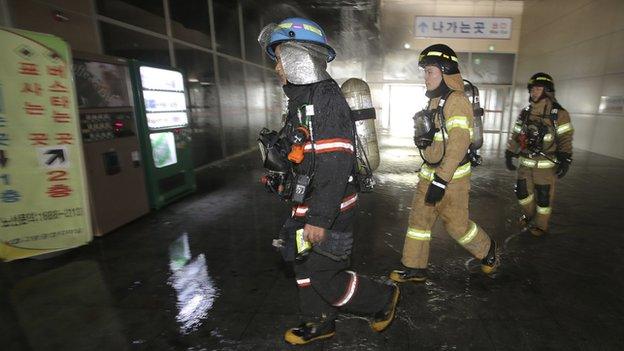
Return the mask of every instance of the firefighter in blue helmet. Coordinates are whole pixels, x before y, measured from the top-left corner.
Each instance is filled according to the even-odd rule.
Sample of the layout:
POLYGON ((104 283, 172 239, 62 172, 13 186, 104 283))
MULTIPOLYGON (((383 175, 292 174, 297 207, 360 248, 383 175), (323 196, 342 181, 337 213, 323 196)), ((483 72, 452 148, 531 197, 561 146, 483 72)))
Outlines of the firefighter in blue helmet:
POLYGON ((327 42, 325 34, 318 24, 304 18, 288 18, 280 23, 266 26, 260 34, 259 41, 269 56, 276 61, 276 71, 288 100, 288 114, 281 132, 262 131, 259 140, 265 167, 271 176, 265 180, 265 185, 282 198, 294 203, 292 213, 280 232, 280 239, 275 241, 286 261, 293 262, 298 287, 302 324, 286 330, 285 341, 298 345, 333 336, 335 332, 335 320, 338 312, 349 312, 370 317, 371 329, 379 332, 385 329, 393 319, 399 296, 399 287, 389 282, 385 284, 375 282, 348 269, 353 239, 353 224, 358 197, 354 169, 354 123, 350 117, 350 109, 338 85, 326 71, 327 63, 335 58, 336 52, 327 42))

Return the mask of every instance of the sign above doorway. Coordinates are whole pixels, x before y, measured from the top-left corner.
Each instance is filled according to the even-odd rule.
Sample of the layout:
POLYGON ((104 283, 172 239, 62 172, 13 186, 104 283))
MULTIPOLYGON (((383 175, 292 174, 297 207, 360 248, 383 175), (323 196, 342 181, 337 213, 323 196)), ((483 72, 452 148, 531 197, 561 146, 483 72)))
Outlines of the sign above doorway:
POLYGON ((431 16, 416 16, 415 21, 414 33, 417 38, 459 38, 482 39, 510 39, 512 28, 512 18, 482 17, 453 17, 431 16))

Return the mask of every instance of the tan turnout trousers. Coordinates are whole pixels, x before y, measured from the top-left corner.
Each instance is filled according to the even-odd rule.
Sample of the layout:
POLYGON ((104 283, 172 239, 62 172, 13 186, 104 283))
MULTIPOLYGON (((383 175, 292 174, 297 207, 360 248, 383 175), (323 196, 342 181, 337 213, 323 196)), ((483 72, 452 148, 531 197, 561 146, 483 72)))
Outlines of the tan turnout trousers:
POLYGON ((428 263, 431 237, 431 230, 437 219, 441 218, 448 234, 478 259, 484 258, 487 254, 490 247, 490 239, 484 230, 469 219, 469 201, 470 175, 451 181, 447 186, 445 194, 441 201, 434 206, 429 205, 425 203, 425 197, 430 181, 420 178, 412 204, 412 208, 409 219, 409 225, 404 244, 402 262, 408 268, 426 268, 428 263))

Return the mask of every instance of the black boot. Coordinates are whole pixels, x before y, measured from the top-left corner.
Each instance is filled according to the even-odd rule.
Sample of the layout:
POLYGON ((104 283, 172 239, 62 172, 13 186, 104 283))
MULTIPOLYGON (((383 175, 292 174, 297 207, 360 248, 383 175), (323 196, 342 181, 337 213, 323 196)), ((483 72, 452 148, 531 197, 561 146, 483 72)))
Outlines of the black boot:
POLYGON ((490 239, 490 246, 489 250, 487 254, 481 261, 481 267, 482 271, 486 274, 490 274, 494 273, 497 269, 500 263, 499 258, 496 253, 496 242, 492 239, 490 239))
POLYGON ((540 228, 534 225, 530 225, 528 228, 528 229, 533 236, 539 237, 544 235, 548 233, 547 232, 540 228))
POLYGON ((302 345, 318 340, 329 338, 335 335, 335 320, 322 319, 318 321, 302 323, 300 326, 287 330, 284 336, 286 342, 295 345, 302 345))
POLYGON ((401 282, 406 282, 410 281, 415 282, 424 282, 427 277, 427 270, 425 267, 424 269, 408 268, 407 267, 403 270, 396 270, 392 271, 389 277, 392 281, 403 283, 401 282))
POLYGON ((372 329, 377 332, 380 332, 386 329, 390 324, 394 318, 396 310, 396 307, 399 301, 400 291, 398 286, 392 283, 393 291, 389 301, 383 309, 375 314, 373 319, 370 324, 372 329))
POLYGON ((524 228, 528 228, 531 222, 532 218, 528 217, 529 216, 522 214, 524 215, 521 215, 518 221, 519 225, 523 227, 524 228))

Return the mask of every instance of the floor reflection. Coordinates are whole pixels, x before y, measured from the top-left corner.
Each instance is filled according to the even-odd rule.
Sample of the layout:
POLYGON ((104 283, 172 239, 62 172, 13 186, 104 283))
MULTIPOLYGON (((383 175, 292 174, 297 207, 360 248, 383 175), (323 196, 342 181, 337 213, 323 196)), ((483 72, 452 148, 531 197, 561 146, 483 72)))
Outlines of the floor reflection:
POLYGON ((188 234, 185 233, 170 245, 169 250, 171 275, 168 284, 174 288, 176 292, 178 313, 176 319, 179 324, 181 333, 187 334, 195 330, 202 325, 214 303, 215 299, 218 297, 219 291, 208 273, 205 255, 200 253, 196 258, 192 259, 188 238, 188 234))

